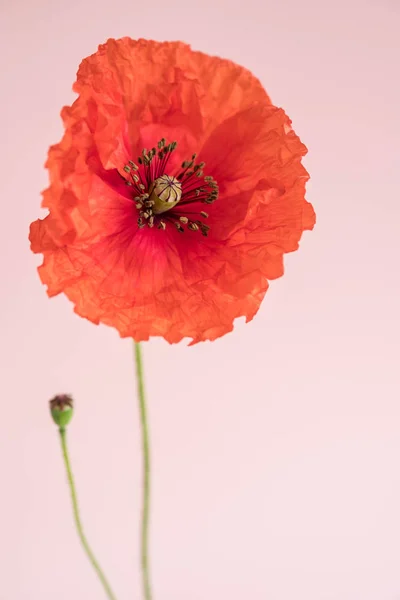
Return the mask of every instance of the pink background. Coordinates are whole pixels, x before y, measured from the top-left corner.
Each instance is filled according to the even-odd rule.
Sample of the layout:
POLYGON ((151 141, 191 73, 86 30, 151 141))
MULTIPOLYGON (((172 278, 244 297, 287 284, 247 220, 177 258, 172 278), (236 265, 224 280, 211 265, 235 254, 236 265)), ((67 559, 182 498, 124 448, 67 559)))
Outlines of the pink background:
POLYGON ((27 238, 28 224, 39 215, 40 192, 48 180, 43 168, 47 147, 61 137, 60 107, 74 100, 71 87, 80 58, 95 51, 98 43, 119 35, 187 41, 196 49, 227 57, 249 67, 262 81, 276 104, 284 107, 310 151, 305 163, 313 177, 307 193, 318 213, 318 228, 304 236, 300 251, 287 257, 285 278, 273 282, 258 316, 249 326, 239 322, 235 332, 214 343, 188 348, 154 340, 145 349, 154 467, 152 546, 155 599, 162 600, 399 600, 400 596, 400 540, 399 267, 399 112, 400 7, 397 0, 298 0, 274 2, 262 0, 144 1, 125 0, 1 1, 1 105, 1 340, 2 400, 0 447, 1 497, 0 600, 59 600, 103 598, 103 594, 76 540, 56 431, 48 416, 47 400, 58 392, 74 393, 77 413, 70 428, 70 447, 86 529, 120 599, 141 599, 138 565, 138 525, 141 465, 131 343, 105 327, 96 327, 76 317, 64 296, 48 301, 35 273, 38 258, 30 254, 27 238))

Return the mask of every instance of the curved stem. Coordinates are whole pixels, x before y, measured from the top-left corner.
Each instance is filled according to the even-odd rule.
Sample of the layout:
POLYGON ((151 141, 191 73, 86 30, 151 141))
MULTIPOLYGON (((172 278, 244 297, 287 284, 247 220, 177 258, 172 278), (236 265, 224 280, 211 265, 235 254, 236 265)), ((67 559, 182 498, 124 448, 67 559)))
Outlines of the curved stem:
POLYGON ((66 429, 60 426, 59 430, 61 442, 63 458, 67 474, 68 482, 70 490, 74 518, 77 532, 83 548, 97 575, 102 584, 107 596, 111 600, 117 600, 102 570, 89 545, 83 530, 78 504, 76 491, 69 456, 66 437, 66 429))
POLYGON ((135 356, 137 379, 137 384, 139 400, 140 418, 142 438, 143 460, 143 494, 142 507, 141 530, 141 561, 143 588, 144 596, 145 600, 152 600, 152 595, 150 582, 149 567, 148 548, 150 505, 150 458, 148 425, 147 420, 142 357, 140 344, 135 342, 135 356))

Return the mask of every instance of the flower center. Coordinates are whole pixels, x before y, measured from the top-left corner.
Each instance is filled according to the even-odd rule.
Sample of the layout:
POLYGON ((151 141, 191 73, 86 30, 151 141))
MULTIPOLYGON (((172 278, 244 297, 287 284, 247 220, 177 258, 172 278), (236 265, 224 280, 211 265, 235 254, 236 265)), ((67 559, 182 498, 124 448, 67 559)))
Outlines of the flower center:
POLYGON ((177 178, 167 175, 163 175, 154 181, 151 187, 151 193, 149 197, 149 201, 154 203, 152 207, 153 214, 161 214, 171 209, 180 201, 182 194, 182 185, 177 178))
POLYGON ((204 176, 204 162, 195 163, 196 154, 192 155, 191 160, 183 162, 177 172, 173 175, 166 173, 166 169, 170 156, 177 146, 177 142, 173 142, 167 145, 164 138, 158 142, 158 151, 155 147, 149 151, 143 150, 137 164, 132 161, 123 167, 126 174, 124 178, 126 184, 133 188, 133 197, 138 213, 137 223, 139 228, 147 226, 151 228, 156 225, 158 229, 165 230, 168 224, 174 225, 180 232, 184 232, 185 228, 191 231, 200 231, 204 236, 208 235, 209 227, 203 220, 208 218, 208 213, 202 210, 201 204, 213 204, 218 197, 218 183, 210 176, 204 176))

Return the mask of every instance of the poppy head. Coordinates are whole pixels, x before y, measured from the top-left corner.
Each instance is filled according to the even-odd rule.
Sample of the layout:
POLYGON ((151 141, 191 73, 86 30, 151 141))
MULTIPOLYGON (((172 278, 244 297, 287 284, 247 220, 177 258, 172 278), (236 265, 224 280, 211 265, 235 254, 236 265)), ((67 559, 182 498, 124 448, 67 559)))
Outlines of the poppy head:
POLYGON ((283 254, 297 249, 302 232, 314 226, 315 212, 305 198, 305 185, 309 175, 300 162, 307 150, 291 128, 291 122, 282 109, 274 107, 258 80, 247 70, 231 62, 196 52, 183 43, 157 42, 124 38, 101 45, 96 53, 82 61, 74 88, 79 98, 61 112, 66 131, 60 143, 50 147, 47 163, 51 185, 44 191, 42 206, 48 210, 48 216, 31 224, 30 237, 32 250, 45 256, 39 272, 50 297, 63 292, 75 304, 75 312, 97 324, 101 322, 116 328, 122 336, 140 341, 160 335, 172 344, 187 336, 194 342, 213 340, 232 330, 234 318, 245 316, 247 321, 253 319, 268 288, 268 280, 283 275, 283 254))

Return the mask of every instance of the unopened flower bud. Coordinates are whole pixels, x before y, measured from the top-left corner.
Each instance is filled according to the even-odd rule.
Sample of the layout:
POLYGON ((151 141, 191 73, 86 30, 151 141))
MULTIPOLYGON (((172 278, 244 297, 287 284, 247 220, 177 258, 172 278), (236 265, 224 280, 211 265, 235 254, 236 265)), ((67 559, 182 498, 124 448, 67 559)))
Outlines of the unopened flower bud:
POLYGON ((54 398, 50 401, 50 409, 51 415, 55 423, 61 428, 65 428, 69 423, 73 415, 73 400, 71 396, 65 394, 54 396, 54 398))

